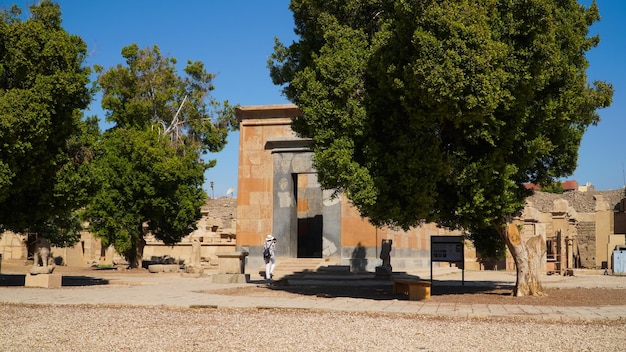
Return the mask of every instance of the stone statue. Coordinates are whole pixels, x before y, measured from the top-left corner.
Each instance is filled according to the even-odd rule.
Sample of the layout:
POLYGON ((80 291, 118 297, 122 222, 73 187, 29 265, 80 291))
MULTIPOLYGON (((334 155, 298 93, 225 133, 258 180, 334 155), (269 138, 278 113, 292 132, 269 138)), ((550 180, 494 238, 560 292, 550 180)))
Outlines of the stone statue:
POLYGON ((392 243, 392 239, 383 239, 381 245, 380 259, 382 260, 382 265, 376 267, 375 275, 375 279, 390 279, 392 272, 392 267, 390 263, 390 255, 392 243))
POLYGON ((200 266, 201 264, 201 244, 198 238, 193 238, 192 241, 192 246, 191 265, 194 266, 200 266))
POLYGON ((185 266, 185 272, 189 274, 196 274, 200 275, 203 274, 204 270, 201 264, 201 243, 197 237, 192 237, 191 241, 192 245, 192 252, 189 264, 185 266))
POLYGON ((390 255, 392 244, 392 240, 390 239, 387 240, 383 239, 382 241, 380 259, 382 259, 382 267, 391 271, 392 269, 390 262, 390 255))
POLYGON ((53 261, 51 261, 51 249, 50 242, 46 239, 42 237, 38 237, 35 243, 35 247, 33 257, 33 266, 30 271, 31 274, 49 274, 53 272, 55 266, 53 261))

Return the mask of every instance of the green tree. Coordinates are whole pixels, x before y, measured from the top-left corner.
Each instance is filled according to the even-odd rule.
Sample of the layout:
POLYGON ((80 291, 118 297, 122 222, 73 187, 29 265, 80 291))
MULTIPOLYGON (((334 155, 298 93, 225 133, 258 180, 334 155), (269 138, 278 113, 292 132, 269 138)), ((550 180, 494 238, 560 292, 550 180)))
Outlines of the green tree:
POLYGON ((534 0, 522 1, 491 0, 427 1, 339 0, 332 1, 292 0, 291 5, 299 40, 286 47, 277 40, 274 52, 268 63, 274 83, 284 85, 284 94, 301 109, 301 116, 294 120, 294 130, 302 136, 311 137, 315 164, 322 187, 344 192, 362 214, 374 224, 407 227, 416 226, 422 219, 450 227, 461 227, 471 232, 493 226, 501 235, 515 259, 517 270, 516 295, 542 295, 537 264, 541 255, 541 242, 524 243, 511 220, 522 208, 528 192, 522 185, 527 182, 546 184, 575 171, 579 144, 587 127, 600 121, 596 109, 610 105, 613 86, 603 82, 588 84, 585 72, 588 65, 584 53, 599 42, 598 37, 587 37, 588 27, 600 18, 595 3, 586 9, 575 1, 534 0))
POLYGON ((488 226, 483 228, 474 228, 471 233, 466 233, 466 238, 473 243, 479 258, 482 262, 498 261, 506 258, 506 245, 502 237, 495 227, 491 226, 488 226))
POLYGON ((143 253, 144 237, 148 231, 168 245, 173 245, 194 230, 206 195, 202 188, 205 170, 215 165, 215 160, 204 162, 201 157, 204 153, 220 151, 225 144, 228 131, 236 126, 233 109, 228 102, 220 103, 208 96, 214 88, 211 82, 215 76, 205 71, 202 63, 189 61, 184 69, 186 76, 180 77, 175 67, 176 59, 162 56, 157 46, 140 50, 136 44, 122 48, 122 55, 126 60, 126 65, 119 65, 106 71, 98 67, 98 87, 103 91, 102 106, 107 112, 107 120, 115 125, 102 134, 101 147, 96 158, 96 173, 101 189, 85 212, 85 219, 89 221, 91 230, 102 240, 105 246, 112 245, 127 259, 131 267, 140 267, 143 253))
POLYGON ((564 192, 563 185, 561 182, 553 182, 551 183, 546 185, 541 188, 541 191, 548 193, 561 194, 564 192))
POLYGON ((21 10, 16 5, 0 13, 0 142, 0 230, 27 231, 38 232, 50 237, 51 242, 58 245, 71 245, 76 240, 75 211, 86 203, 93 186, 88 175, 89 162, 92 157, 88 121, 83 121, 81 110, 88 106, 92 95, 87 87, 91 70, 84 65, 86 46, 80 37, 68 34, 61 26, 61 13, 59 5, 44 0, 30 7, 30 16, 24 21, 21 16, 21 10))

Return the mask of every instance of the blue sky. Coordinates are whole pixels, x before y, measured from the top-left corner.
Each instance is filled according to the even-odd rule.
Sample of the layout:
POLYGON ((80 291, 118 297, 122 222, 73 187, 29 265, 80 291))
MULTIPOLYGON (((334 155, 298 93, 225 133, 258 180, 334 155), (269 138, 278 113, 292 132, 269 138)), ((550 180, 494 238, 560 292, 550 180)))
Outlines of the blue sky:
MULTIPOLYGON (((579 153, 578 166, 573 176, 568 179, 576 179, 581 184, 589 182, 599 190, 619 189, 626 185, 625 167, 626 169, 626 145, 624 145, 626 129, 626 48, 626 1, 620 0, 596 0, 600 11, 601 21, 593 25, 590 31, 592 35, 599 34, 601 40, 599 46, 592 49, 586 54, 591 66, 587 71, 589 81, 601 80, 611 82, 614 87, 613 103, 609 108, 598 110, 602 121, 596 126, 590 126, 583 138, 579 153)), ((591 4, 590 0, 580 1, 586 5, 591 4)))
MULTIPOLYGON (((228 100, 231 104, 250 105, 281 104, 289 102, 280 94, 280 88, 272 83, 266 63, 273 50, 274 37, 278 37, 284 42, 290 43, 294 39, 292 14, 288 8, 289 0, 262 1, 258 0, 179 0, 175 1, 155 0, 57 0, 61 7, 64 28, 70 33, 81 36, 88 46, 89 56, 87 65, 98 64, 108 68, 124 62, 121 56, 121 48, 135 42, 141 47, 158 45, 162 53, 176 58, 182 68, 188 59, 202 61, 209 72, 218 74, 214 81, 215 90, 211 94, 218 100, 228 100)), ((219 197, 226 196, 229 188, 234 188, 233 196, 237 195, 237 177, 239 132, 229 135, 227 147, 222 151, 207 157, 217 159, 217 166, 208 170, 205 175, 205 189, 209 196, 219 197), (209 185, 212 180, 214 184, 212 191, 209 185)), ((104 121, 104 113, 97 102, 87 114, 96 114, 104 121)), ((23 9, 33 0, 13 0, 23 9)))
MULTIPOLYGON (((289 0, 105 0, 58 0, 63 14, 63 26, 68 32, 81 36, 88 45, 89 55, 87 65, 99 64, 107 68, 122 62, 121 47, 135 42, 141 47, 158 45, 162 52, 174 57, 184 64, 188 59, 202 61, 209 72, 216 73, 214 97, 220 100, 229 100, 232 104, 252 105, 289 103, 280 93, 280 88, 273 85, 265 63, 273 48, 273 40, 275 36, 285 43, 295 40, 292 14, 288 8, 289 0)), ((611 82, 616 90, 611 108, 600 110, 601 122, 596 126, 591 126, 583 138, 576 171, 569 179, 576 179, 581 185, 590 182, 599 190, 616 189, 625 186, 626 145, 623 145, 626 122, 624 115, 626 108, 626 26, 623 21, 626 16, 626 0, 597 0, 602 20, 591 28, 591 34, 599 33, 601 38, 599 46, 588 53, 590 67, 587 72, 590 81, 603 80, 611 82)), ((207 171, 205 188, 209 196, 224 197, 228 188, 233 187, 236 195, 239 133, 232 133, 225 150, 210 157, 217 159, 217 166, 207 171), (207 184, 214 182, 213 191, 207 184)), ((24 9, 35 0, 0 0, 0 5, 14 3, 24 9)), ((96 114, 104 120, 104 114, 96 102, 88 114, 96 114)), ((587 6, 592 0, 579 0, 587 6)))

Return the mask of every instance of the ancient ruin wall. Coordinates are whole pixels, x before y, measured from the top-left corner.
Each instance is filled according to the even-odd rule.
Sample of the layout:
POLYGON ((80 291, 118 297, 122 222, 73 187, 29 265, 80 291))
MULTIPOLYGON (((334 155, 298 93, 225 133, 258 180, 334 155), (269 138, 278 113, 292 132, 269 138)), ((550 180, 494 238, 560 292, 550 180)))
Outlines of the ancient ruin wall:
POLYGON ((578 245, 581 263, 582 268, 595 268, 595 255, 596 251, 595 228, 595 222, 579 222, 576 226, 578 245))

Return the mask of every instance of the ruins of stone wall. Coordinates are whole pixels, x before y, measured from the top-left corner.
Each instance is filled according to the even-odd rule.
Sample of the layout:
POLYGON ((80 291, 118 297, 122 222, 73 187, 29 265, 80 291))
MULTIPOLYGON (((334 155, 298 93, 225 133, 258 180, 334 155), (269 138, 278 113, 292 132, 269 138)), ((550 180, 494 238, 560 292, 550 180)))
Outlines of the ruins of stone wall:
MULTIPOLYGON (((190 260, 192 253, 192 238, 197 239, 201 244, 201 256, 204 262, 217 263, 217 251, 234 251, 236 238, 235 230, 236 224, 235 216, 236 208, 236 199, 220 198, 221 199, 208 200, 201 210, 202 216, 197 225, 197 230, 182 239, 179 244, 172 246, 166 245, 149 234, 145 236, 146 243, 143 259, 150 260, 157 258, 169 257, 181 262, 190 260)), ((52 255, 58 264, 75 267, 85 267, 101 265, 126 264, 124 260, 112 247, 105 250, 104 256, 102 256, 101 241, 87 231, 82 231, 80 240, 74 246, 65 248, 52 246, 52 255)), ((17 234, 7 231, 0 236, 0 253, 4 260, 28 260, 28 250, 26 243, 27 235, 17 234)))
POLYGON ((595 222, 578 222, 576 225, 576 229, 578 246, 581 264, 582 268, 596 268, 595 257, 596 250, 595 227, 595 222))
POLYGON ((146 244, 143 253, 143 260, 148 261, 158 261, 164 258, 173 258, 174 261, 187 263, 191 261, 193 252, 192 243, 197 240, 200 245, 200 254, 201 260, 204 265, 217 265, 218 259, 217 252, 234 252, 236 241, 236 199, 224 197, 216 199, 208 199, 206 204, 201 209, 202 216, 196 225, 197 229, 187 236, 182 238, 180 242, 173 246, 168 246, 150 234, 145 235, 146 244))
POLYGON ((27 249, 25 243, 26 235, 16 234, 10 231, 6 231, 0 235, 0 252, 4 260, 21 259, 26 259, 27 255, 27 249))

